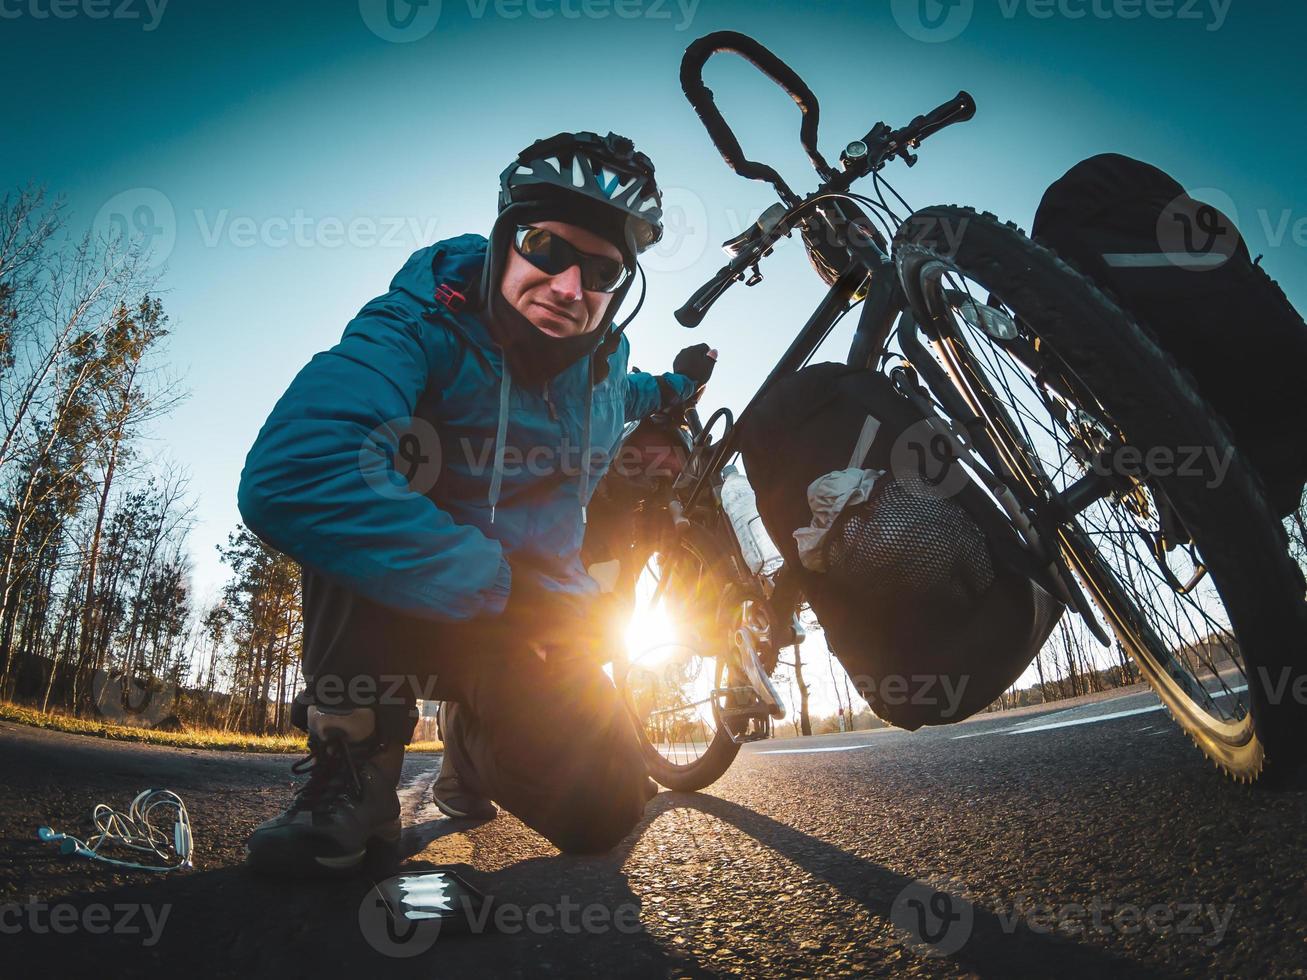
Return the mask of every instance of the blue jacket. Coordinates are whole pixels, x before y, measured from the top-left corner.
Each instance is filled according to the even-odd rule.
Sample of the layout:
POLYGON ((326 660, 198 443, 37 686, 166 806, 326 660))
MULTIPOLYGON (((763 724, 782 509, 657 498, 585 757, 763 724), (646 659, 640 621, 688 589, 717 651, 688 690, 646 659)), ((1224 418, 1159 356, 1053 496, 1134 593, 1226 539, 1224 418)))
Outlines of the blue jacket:
MULTIPOLYGON (((506 603, 514 575, 532 575, 546 589, 591 593, 598 588, 582 566, 583 508, 614 452, 625 424, 659 409, 661 393, 655 376, 627 370, 629 344, 625 337, 610 358, 607 379, 593 385, 587 357, 549 381, 543 394, 511 383, 500 349, 475 313, 451 311, 433 298, 439 283, 464 283, 483 261, 487 243, 483 236, 465 235, 416 251, 395 277, 387 293, 369 302, 347 326, 338 345, 313 357, 277 402, 248 455, 239 483, 238 506, 246 526, 271 546, 336 583, 385 606, 428 620, 453 621, 498 614, 506 603), (431 486, 410 486, 398 467, 408 469, 411 431, 427 457, 437 454, 439 476, 431 486), (589 478, 580 464, 583 443, 596 455, 589 478)), ((677 373, 662 376, 682 398, 694 392, 694 381, 677 373)))

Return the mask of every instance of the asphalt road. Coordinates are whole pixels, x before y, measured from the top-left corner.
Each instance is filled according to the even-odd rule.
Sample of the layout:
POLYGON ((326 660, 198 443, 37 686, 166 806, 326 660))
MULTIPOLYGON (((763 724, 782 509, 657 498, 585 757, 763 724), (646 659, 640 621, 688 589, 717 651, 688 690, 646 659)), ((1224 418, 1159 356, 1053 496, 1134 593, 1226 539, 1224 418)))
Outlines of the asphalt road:
POLYGON ((411 756, 405 768, 406 872, 453 864, 498 903, 485 933, 459 936, 415 930, 397 942, 368 881, 284 882, 255 878, 239 867, 245 834, 289 799, 291 758, 153 748, 0 724, 0 907, 0 972, 5 976, 592 976, 1285 976, 1307 976, 1307 787, 1270 794, 1222 780, 1145 692, 1054 710, 1024 711, 913 734, 893 730, 806 739, 777 739, 748 746, 727 775, 705 794, 660 794, 650 805, 646 821, 611 856, 566 858, 510 816, 471 826, 446 820, 426 801, 439 756, 411 756), (85 836, 95 802, 125 803, 146 786, 167 786, 185 797, 194 821, 198 868, 166 878, 122 871, 63 856, 34 837, 40 823, 85 836))

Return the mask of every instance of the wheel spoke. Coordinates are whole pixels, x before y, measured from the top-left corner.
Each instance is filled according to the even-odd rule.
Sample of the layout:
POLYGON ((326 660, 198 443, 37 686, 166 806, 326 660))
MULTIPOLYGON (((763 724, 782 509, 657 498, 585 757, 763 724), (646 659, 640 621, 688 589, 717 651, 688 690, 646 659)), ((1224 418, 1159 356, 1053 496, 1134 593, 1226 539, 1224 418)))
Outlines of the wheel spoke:
POLYGON ((691 640, 700 645, 714 638, 702 636, 705 630, 711 632, 720 599, 709 570, 696 553, 684 548, 672 555, 650 555, 636 583, 635 621, 661 622, 671 626, 677 639, 640 649, 647 637, 635 639, 622 687, 636 723, 648 745, 672 766, 690 767, 700 760, 718 735, 713 701, 720 671, 714 649, 700 649, 684 640, 691 640))
MULTIPOLYGON (((1141 653, 1150 657, 1189 694, 1192 700, 1219 721, 1239 720, 1247 716, 1247 694, 1237 688, 1246 682, 1246 672, 1222 601, 1210 577, 1200 578, 1191 591, 1182 593, 1171 583, 1191 581, 1202 561, 1192 546, 1176 547, 1159 559, 1155 551, 1164 503, 1150 484, 1118 478, 1106 496, 1089 502, 1074 520, 1083 529, 1077 537, 1091 546, 1119 601, 1131 610, 1125 618, 1150 639, 1141 653)), ((1056 396, 1041 384, 1041 378, 1070 378, 1061 364, 1046 364, 1036 372, 1028 350, 1024 361, 959 314, 950 316, 952 350, 974 395, 988 406, 983 414, 999 427, 999 439, 1026 464, 1042 496, 1060 494, 1090 471, 1070 449, 1078 444, 1097 453, 1096 440, 1113 440, 1118 429, 1094 397, 1085 405, 1069 405, 1058 380, 1056 396)), ((988 290, 976 290, 955 272, 929 282, 930 288, 960 289, 970 296, 989 295, 988 290)), ((1083 395, 1074 379, 1070 385, 1079 397, 1083 395)))

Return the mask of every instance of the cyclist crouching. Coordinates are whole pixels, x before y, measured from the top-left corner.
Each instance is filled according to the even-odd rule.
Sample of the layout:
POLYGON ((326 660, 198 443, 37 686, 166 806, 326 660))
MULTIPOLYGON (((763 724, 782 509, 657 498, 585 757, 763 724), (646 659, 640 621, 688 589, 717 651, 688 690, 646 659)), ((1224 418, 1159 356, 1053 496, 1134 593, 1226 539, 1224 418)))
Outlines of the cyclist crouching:
POLYGON ((347 871, 362 865, 369 845, 397 845, 401 827, 397 790, 404 750, 416 726, 415 699, 441 699, 444 754, 435 803, 452 817, 490 818, 500 804, 566 852, 603 852, 633 829, 653 792, 631 722, 602 666, 608 634, 596 585, 579 560, 587 502, 626 423, 689 398, 707 382, 713 363, 704 345, 678 355, 673 373, 656 376, 627 370, 629 343, 614 315, 632 284, 638 255, 662 236, 660 196, 649 159, 623 137, 582 132, 536 142, 500 174, 499 214, 488 239, 469 234, 437 243, 412 255, 386 293, 366 305, 333 348, 317 355, 296 376, 260 431, 242 473, 237 502, 246 524, 267 543, 298 561, 303 568, 303 690, 291 715, 308 734, 309 755, 294 768, 309 775, 285 812, 260 825, 247 841, 248 862, 257 869, 282 872, 347 871))

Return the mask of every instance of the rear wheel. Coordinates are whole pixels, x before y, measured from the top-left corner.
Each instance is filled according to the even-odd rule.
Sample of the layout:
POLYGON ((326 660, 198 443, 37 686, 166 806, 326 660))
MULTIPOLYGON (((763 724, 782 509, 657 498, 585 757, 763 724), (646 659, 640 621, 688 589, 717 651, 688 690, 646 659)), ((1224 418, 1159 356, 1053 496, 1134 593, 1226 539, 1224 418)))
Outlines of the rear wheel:
POLYGON ((1094 285, 1012 226, 968 209, 938 206, 914 214, 896 236, 894 257, 913 312, 934 337, 936 354, 990 437, 1023 500, 1170 712, 1207 756, 1232 777, 1252 781, 1264 772, 1287 776, 1302 758, 1303 707, 1293 701, 1307 629, 1303 576, 1287 552, 1283 529, 1268 508, 1257 477, 1233 448, 1227 428, 1196 393, 1187 376, 1150 336, 1094 285))

